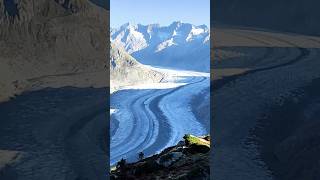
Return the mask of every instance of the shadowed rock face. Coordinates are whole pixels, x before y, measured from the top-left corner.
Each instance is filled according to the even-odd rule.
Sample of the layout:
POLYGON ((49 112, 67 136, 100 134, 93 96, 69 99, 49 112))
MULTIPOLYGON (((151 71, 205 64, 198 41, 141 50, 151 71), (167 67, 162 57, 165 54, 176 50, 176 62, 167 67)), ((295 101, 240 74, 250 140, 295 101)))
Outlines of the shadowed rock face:
POLYGON ((307 34, 320 35, 320 26, 318 22, 320 15, 318 8, 320 6, 320 2, 316 0, 284 0, 280 1, 276 0, 225 0, 223 1, 216 1, 212 4, 211 2, 212 18, 213 23, 218 23, 235 25, 259 27, 283 31, 293 32, 307 34))

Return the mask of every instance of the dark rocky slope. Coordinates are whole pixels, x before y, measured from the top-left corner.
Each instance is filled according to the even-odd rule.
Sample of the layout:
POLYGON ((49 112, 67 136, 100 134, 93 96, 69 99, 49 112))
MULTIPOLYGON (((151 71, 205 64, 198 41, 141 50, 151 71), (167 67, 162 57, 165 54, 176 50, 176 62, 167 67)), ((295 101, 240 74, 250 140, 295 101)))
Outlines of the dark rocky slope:
POLYGON ((205 180, 210 179, 210 166, 209 162, 210 144, 210 136, 197 137, 190 135, 186 135, 183 142, 182 140, 177 146, 170 147, 164 150, 160 153, 144 159, 141 156, 141 160, 135 163, 126 164, 125 160, 119 161, 116 167, 111 172, 111 179, 144 179, 148 180, 155 179, 180 179, 205 180))

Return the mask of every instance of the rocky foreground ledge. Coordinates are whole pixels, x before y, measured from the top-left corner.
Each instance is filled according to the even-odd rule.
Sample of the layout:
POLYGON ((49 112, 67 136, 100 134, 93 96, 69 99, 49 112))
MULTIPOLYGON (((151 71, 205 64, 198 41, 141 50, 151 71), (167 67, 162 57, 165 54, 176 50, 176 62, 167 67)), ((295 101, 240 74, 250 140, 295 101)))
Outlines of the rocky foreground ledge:
POLYGON ((209 162, 210 150, 210 135, 198 137, 191 135, 185 135, 183 140, 179 142, 176 146, 170 147, 164 150, 160 153, 147 158, 143 158, 143 154, 141 153, 138 155, 141 160, 137 162, 133 163, 126 163, 126 159, 123 159, 117 163, 116 167, 112 168, 110 175, 110 179, 126 179, 128 180, 143 179, 147 180, 152 179, 201 179, 210 179, 210 166, 209 162))

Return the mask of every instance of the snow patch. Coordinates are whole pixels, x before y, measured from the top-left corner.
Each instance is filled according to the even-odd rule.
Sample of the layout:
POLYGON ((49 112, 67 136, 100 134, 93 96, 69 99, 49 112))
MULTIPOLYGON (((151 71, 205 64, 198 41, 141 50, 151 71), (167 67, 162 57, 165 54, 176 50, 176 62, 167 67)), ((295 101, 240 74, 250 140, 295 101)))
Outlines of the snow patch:
POLYGON ((187 42, 189 42, 195 39, 198 39, 203 38, 204 35, 208 33, 206 31, 205 29, 193 27, 188 35, 188 37, 186 39, 187 42))
POLYGON ((166 48, 171 47, 169 46, 175 45, 174 40, 173 42, 173 38, 172 38, 168 40, 163 42, 157 46, 157 48, 155 52, 159 52, 166 48))
POLYGON ((117 109, 114 109, 110 108, 110 115, 111 115, 117 112, 117 109))

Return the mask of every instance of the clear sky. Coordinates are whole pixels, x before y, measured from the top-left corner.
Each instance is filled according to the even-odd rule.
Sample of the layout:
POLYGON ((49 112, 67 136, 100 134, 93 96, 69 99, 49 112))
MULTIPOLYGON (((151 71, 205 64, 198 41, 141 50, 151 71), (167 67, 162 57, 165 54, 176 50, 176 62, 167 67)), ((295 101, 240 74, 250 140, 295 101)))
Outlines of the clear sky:
POLYGON ((120 26, 128 22, 134 23, 138 24, 138 23, 146 25, 147 24, 158 23, 163 26, 169 25, 174 21, 180 20, 183 22, 191 23, 195 25, 199 25, 206 24, 209 28, 210 20, 210 0, 110 0, 110 3, 111 27, 115 28, 120 26))

